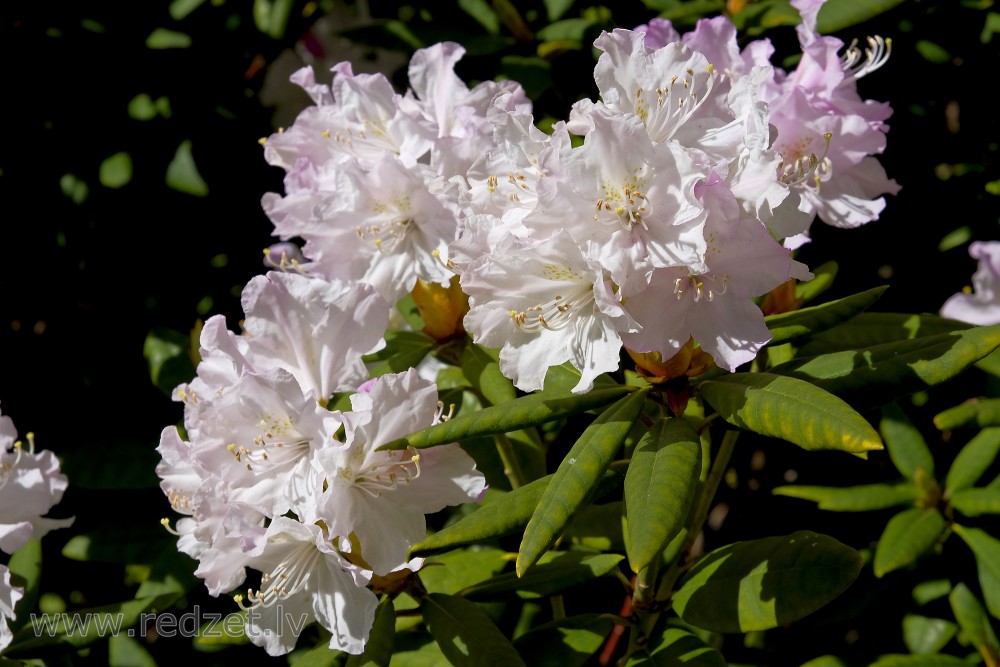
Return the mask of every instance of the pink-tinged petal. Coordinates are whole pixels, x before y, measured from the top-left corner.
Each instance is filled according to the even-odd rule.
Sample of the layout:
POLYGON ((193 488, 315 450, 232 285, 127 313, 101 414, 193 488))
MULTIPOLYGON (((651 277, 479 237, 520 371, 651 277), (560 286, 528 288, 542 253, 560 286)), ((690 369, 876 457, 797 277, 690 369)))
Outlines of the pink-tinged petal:
POLYGON ((979 242, 970 243, 969 252, 971 257, 978 260, 977 269, 972 279, 973 285, 949 298, 941 308, 940 313, 942 317, 979 325, 990 325, 1000 322, 1000 241, 979 242))

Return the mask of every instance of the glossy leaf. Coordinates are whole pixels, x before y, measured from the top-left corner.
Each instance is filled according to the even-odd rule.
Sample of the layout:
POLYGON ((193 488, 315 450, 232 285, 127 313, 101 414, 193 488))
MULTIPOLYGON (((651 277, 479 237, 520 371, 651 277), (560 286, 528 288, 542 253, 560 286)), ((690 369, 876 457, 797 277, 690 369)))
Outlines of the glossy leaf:
POLYGON ((873 407, 885 404, 900 397, 943 383, 1000 346, 1000 324, 909 340, 886 343, 858 350, 847 350, 789 362, 772 368, 772 373, 801 378, 838 396, 858 407, 873 407))
POLYGON ((664 548, 684 527, 698 487, 701 464, 701 450, 700 437, 685 420, 675 418, 659 422, 642 437, 632 456, 624 486, 626 515, 628 522, 627 552, 632 570, 637 573, 655 559, 664 548))
POLYGON ((358 655, 352 655, 348 657, 345 667, 388 667, 392 657, 395 634, 395 613, 391 599, 385 599, 379 605, 376 610, 374 622, 362 653, 358 655))
POLYGON ((916 479, 918 469, 930 476, 934 476, 934 459, 922 435, 897 404, 891 403, 882 408, 882 417, 879 428, 893 464, 902 475, 911 480, 916 479))
POLYGON ((949 504, 966 517, 974 517, 986 514, 1000 514, 1000 489, 990 488, 968 488, 956 492, 950 497, 949 504))
POLYGON ((990 620, 982 604, 964 583, 958 583, 949 596, 949 600, 956 619, 965 634, 981 654, 992 656, 993 660, 991 664, 996 664, 996 658, 1000 656, 1000 643, 991 626, 990 620))
POLYGON ((726 663, 721 654, 709 646, 698 636, 683 628, 667 626, 660 635, 641 650, 632 654, 626 663, 626 667, 725 667, 726 663))
POLYGON ((927 617, 908 613, 903 619, 903 636, 904 642, 912 654, 931 654, 940 651, 957 633, 958 628, 956 624, 944 619, 927 617))
POLYGON ((769 629, 797 621, 827 604, 841 594, 855 580, 863 565, 863 560, 857 552, 830 537, 809 531, 800 531, 791 535, 765 538, 731 544, 704 555, 681 581, 673 597, 674 608, 685 622, 714 632, 746 632, 769 629))
POLYGON ((701 383, 699 389, 703 398, 729 423, 740 428, 761 434, 786 440, 809 450, 834 449, 856 453, 861 453, 882 448, 881 440, 870 424, 850 406, 839 398, 803 380, 770 373, 737 373, 701 383))
POLYGON ((407 447, 422 448, 444 444, 471 437, 500 434, 542 424, 604 406, 634 390, 624 387, 599 388, 580 395, 564 392, 552 393, 542 392, 523 397, 498 406, 492 406, 470 414, 461 415, 408 436, 383 445, 380 449, 402 449, 407 447))
POLYGON ((875 575, 881 577, 890 572, 913 563, 936 543, 947 527, 944 517, 936 508, 922 508, 916 507, 901 512, 889 520, 878 543, 875 554, 873 566, 875 575))
POLYGON ((912 504, 918 499, 919 492, 916 486, 910 483, 893 485, 885 484, 862 485, 851 487, 830 487, 799 485, 792 485, 777 487, 772 490, 772 494, 817 502, 819 509, 831 511, 867 511, 912 504))
POLYGON ((512 572, 499 575, 461 590, 458 594, 468 599, 480 601, 516 594, 521 597, 527 599, 551 596, 571 587, 603 576, 617 568, 624 557, 618 554, 595 554, 584 552, 565 552, 538 563, 521 577, 512 572))
POLYGON ((947 493, 953 493, 973 486, 994 461, 1000 453, 1000 428, 988 428, 982 430, 965 445, 955 458, 945 480, 945 488, 947 493))
POLYGON ((835 278, 839 270, 839 267, 836 261, 830 260, 812 269, 813 279, 796 285, 796 297, 803 303, 807 303, 813 300, 830 288, 833 284, 835 278))
POLYGON ((600 649, 615 624, 614 617, 606 614, 586 614, 570 617, 551 622, 532 629, 514 640, 514 646, 525 660, 534 667, 581 667, 589 662, 593 654, 600 649))
POLYGON ((386 334, 386 346, 377 353, 365 358, 369 365, 369 372, 372 377, 378 377, 385 374, 401 372, 417 366, 434 348, 434 341, 421 333, 409 331, 394 331, 386 334))
POLYGON ((437 593, 454 594, 461 590, 493 577, 507 568, 510 563, 509 553, 503 550, 491 547, 454 550, 446 553, 436 555, 428 561, 435 566, 422 569, 420 573, 422 581, 428 591, 437 593))
POLYGON ((478 390, 493 406, 515 399, 517 394, 511 382, 501 374, 498 359, 478 345, 469 343, 464 350, 461 361, 463 373, 472 386, 478 390))
POLYGON ((968 527, 955 523, 952 528, 972 550, 976 558, 978 574, 985 604, 991 615, 995 618, 1000 619, 1000 541, 990 535, 981 529, 968 527))
MULTIPOLYGON (((647 390, 639 390, 617 401, 591 423, 566 455, 545 490, 525 530, 516 563, 516 572, 521 577, 558 538, 573 516, 587 501, 591 490, 602 477, 627 437, 645 402, 647 390)), ((604 390, 594 390, 589 395, 604 390)))
MULTIPOLYGON (((472 513, 426 538, 412 547, 410 551, 411 555, 423 555, 445 549, 492 540, 521 531, 528 523, 553 475, 548 475, 512 491, 505 493, 482 505, 472 513)), ((592 497, 597 499, 623 483, 626 466, 615 464, 604 474, 592 497)))
POLYGON ((811 337, 801 349, 802 355, 811 356, 833 352, 864 348, 886 343, 917 339, 969 329, 972 325, 927 314, 887 313, 864 312, 844 323, 811 337))
POLYGON ((526 665, 515 649, 478 605, 462 598, 443 594, 432 593, 421 600, 421 607, 427 628, 450 663, 456 667, 517 667, 526 665))
POLYGON ((771 331, 772 338, 768 345, 774 346, 823 331, 852 318, 865 310, 878 300, 889 286, 883 286, 820 305, 765 317, 765 323, 771 331))
POLYGON ((934 417, 934 425, 941 430, 949 430, 966 427, 978 427, 982 428, 994 426, 1000 426, 1000 399, 972 399, 952 408, 943 411, 934 417))

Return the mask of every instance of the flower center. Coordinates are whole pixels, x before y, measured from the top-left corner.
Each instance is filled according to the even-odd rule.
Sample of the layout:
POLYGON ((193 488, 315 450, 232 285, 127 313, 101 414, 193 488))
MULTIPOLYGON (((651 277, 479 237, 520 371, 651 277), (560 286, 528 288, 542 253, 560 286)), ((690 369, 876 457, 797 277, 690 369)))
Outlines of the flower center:
POLYGON ((363 227, 359 226, 355 228, 360 239, 371 242, 379 252, 392 252, 415 226, 412 219, 407 218, 392 221, 382 224, 374 224, 363 227))
POLYGON ((630 184, 625 184, 621 188, 605 184, 600 187, 604 195, 597 200, 594 220, 605 225, 619 225, 627 231, 631 231, 637 224, 647 230, 643 217, 647 210, 646 197, 639 188, 638 179, 632 178, 630 184))
MULTIPOLYGON (((373 497, 379 497, 383 491, 391 491, 420 477, 420 456, 412 447, 405 450, 377 452, 373 455, 373 460, 355 467, 350 465, 342 469, 339 474, 347 482, 373 497)), ((355 459, 363 457, 365 452, 360 447, 355 455, 355 459)))
POLYGON ((271 572, 262 574, 260 588, 255 592, 252 588, 248 588, 246 598, 251 604, 244 604, 242 595, 236 595, 234 598, 241 608, 245 610, 270 607, 277 602, 288 598, 302 590, 308 582, 310 574, 323 554, 312 543, 303 543, 301 547, 294 549, 286 560, 280 561, 271 572))
POLYGON ((705 274, 707 275, 694 275, 687 278, 677 278, 674 282, 674 293, 679 301, 686 294, 690 294, 695 302, 699 302, 703 298, 710 302, 717 296, 725 294, 728 289, 729 275, 705 274))
POLYGON ((863 49, 858 48, 856 38, 851 42, 841 57, 841 66, 845 70, 846 75, 841 85, 848 82, 855 81, 880 68, 887 62, 891 54, 892 40, 877 35, 867 37, 868 47, 863 49))
POLYGON ((272 472, 277 469, 291 467, 307 454, 310 448, 309 439, 300 433, 289 418, 276 418, 270 415, 264 415, 258 423, 260 433, 253 439, 250 447, 231 443, 226 447, 238 462, 245 463, 247 470, 254 472, 261 472, 261 468, 272 472))
POLYGON ((821 181, 828 179, 832 169, 832 161, 827 157, 832 137, 832 133, 825 133, 823 137, 825 144, 822 155, 818 157, 811 149, 813 144, 813 137, 803 136, 796 141, 789 142, 782 145, 779 150, 783 160, 776 167, 779 179, 782 183, 790 187, 798 186, 812 179, 817 190, 821 181))
POLYGON ((580 274, 564 266, 546 265, 543 269, 543 275, 550 280, 568 282, 572 285, 571 289, 544 302, 526 308, 520 311, 512 310, 507 312, 519 330, 529 333, 537 333, 543 329, 556 330, 563 328, 570 322, 574 313, 594 303, 593 286, 580 274))

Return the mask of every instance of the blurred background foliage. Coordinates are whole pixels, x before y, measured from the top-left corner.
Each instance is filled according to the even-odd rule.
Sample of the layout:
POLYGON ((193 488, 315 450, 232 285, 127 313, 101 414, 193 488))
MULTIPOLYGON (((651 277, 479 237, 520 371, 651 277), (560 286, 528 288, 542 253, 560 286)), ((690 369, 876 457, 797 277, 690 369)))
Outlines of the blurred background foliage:
MULTIPOLYGON (((274 240, 258 202, 265 192, 281 190, 281 171, 265 164, 257 140, 290 123, 309 99, 286 80, 303 63, 322 71, 347 58, 357 71, 383 71, 402 87, 411 51, 442 40, 460 41, 468 50, 457 71, 469 83, 496 77, 519 80, 536 103, 536 119, 543 126, 566 116, 573 101, 595 96, 593 39, 604 29, 635 26, 662 14, 684 32, 699 18, 725 12, 742 28, 744 41, 765 35, 777 46, 777 62, 796 53, 795 13, 785 0, 653 0, 600 4, 591 0, 440 0, 422 3, 279 0, 181 0, 135 3, 51 0, 3 3, 0 48, 5 65, 0 193, 5 204, 0 300, 0 407, 22 430, 36 432, 38 445, 59 453, 72 486, 58 512, 77 515, 76 527, 49 535, 44 546, 49 563, 65 551, 86 562, 64 561, 43 580, 50 605, 91 606, 128 598, 153 570, 191 585, 191 562, 174 552, 174 541, 157 523, 169 511, 154 474, 159 431, 180 419, 182 409, 151 382, 143 349, 151 330, 160 342, 144 348, 152 360, 187 345, 200 320, 219 312, 238 328, 241 286, 262 269, 262 249, 274 240), (76 534, 91 534, 104 552, 67 542, 76 534)), ((1000 63, 1000 9, 990 0, 831 0, 820 15, 820 29, 849 40, 877 33, 894 39, 889 65, 859 82, 863 97, 890 102, 895 110, 882 163, 903 188, 878 221, 858 230, 838 230, 818 224, 799 258, 811 266, 836 258, 841 268, 830 298, 885 284, 892 286, 877 306, 886 311, 935 312, 947 297, 968 283, 976 265, 965 252, 969 241, 1000 238, 1000 116, 991 102, 1000 63)), ((722 499, 729 517, 709 524, 729 540, 760 535, 765 516, 773 534, 809 525, 859 547, 877 538, 887 516, 819 518, 812 510, 769 495, 793 470, 801 483, 828 483, 838 473, 857 483, 892 479, 896 474, 883 453, 864 463, 769 444, 766 455, 749 440, 736 454, 722 499)), ((806 624, 839 623, 830 641, 843 647, 851 612, 877 602, 861 582, 832 620, 827 613, 806 624)), ((232 601, 208 599, 197 585, 180 606, 233 611, 232 601)), ((853 651, 900 634, 895 624, 888 636, 871 627, 853 629, 853 651)), ((146 644, 157 656, 189 653, 190 645, 179 639, 146 644)), ((190 367, 162 368, 161 387, 183 379, 190 367)), ((748 658, 775 665, 751 639, 745 648, 748 658)), ((110 660, 105 647, 93 647, 95 665, 110 660)), ((205 664, 235 660, 200 653, 205 664)), ((244 646, 247 658, 262 655, 259 649, 244 646)))

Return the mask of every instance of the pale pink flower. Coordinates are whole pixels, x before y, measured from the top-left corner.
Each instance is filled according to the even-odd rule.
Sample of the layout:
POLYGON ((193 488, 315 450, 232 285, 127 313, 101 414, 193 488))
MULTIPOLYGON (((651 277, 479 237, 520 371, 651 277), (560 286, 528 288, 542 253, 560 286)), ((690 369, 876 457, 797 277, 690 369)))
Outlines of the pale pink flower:
POLYGON ((1000 241, 979 242, 970 243, 969 250, 970 256, 978 261, 978 267, 972 279, 973 286, 952 296, 945 302, 940 311, 942 317, 979 325, 988 325, 1000 322, 1000 241))

